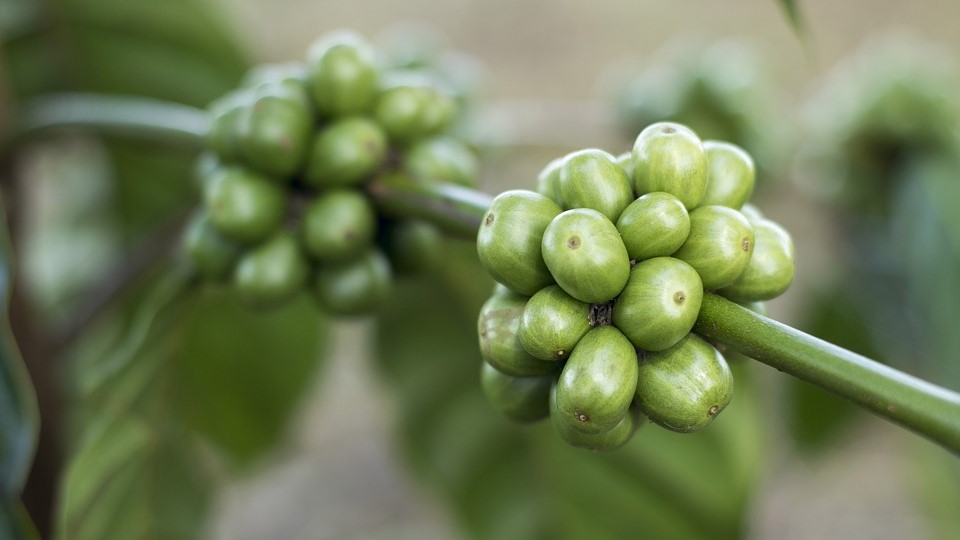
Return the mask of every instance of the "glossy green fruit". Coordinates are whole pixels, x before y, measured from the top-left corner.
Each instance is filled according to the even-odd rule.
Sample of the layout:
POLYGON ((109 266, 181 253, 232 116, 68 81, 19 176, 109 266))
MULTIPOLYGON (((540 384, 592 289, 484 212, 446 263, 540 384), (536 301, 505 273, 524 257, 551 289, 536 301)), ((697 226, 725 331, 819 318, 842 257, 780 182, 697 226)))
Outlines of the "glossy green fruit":
POLYGON ((630 406, 627 413, 611 430, 594 434, 581 432, 562 419, 556 404, 556 385, 551 388, 549 406, 551 424, 563 440, 574 447, 597 451, 610 451, 622 447, 632 438, 637 429, 645 423, 646 419, 636 406, 630 406))
POLYGON ((695 334, 690 334, 671 348, 660 352, 646 352, 640 356, 638 383, 636 389, 636 402, 640 409, 652 421, 668 429, 679 432, 692 432, 705 427, 724 409, 731 399, 733 391, 733 377, 725 360, 719 351, 695 334))
POLYGON ((322 308, 332 314, 349 316, 370 313, 383 303, 389 294, 392 280, 392 272, 386 256, 377 249, 370 249, 356 258, 335 265, 321 266, 316 273, 314 284, 314 291, 322 308))
POLYGON ((709 169, 706 192, 700 204, 701 206, 718 205, 738 209, 749 200, 754 188, 756 171, 753 159, 747 152, 738 146, 727 142, 709 140, 702 143, 708 159, 709 169))
POLYGON ((529 299, 521 317, 518 333, 521 344, 528 353, 541 360, 559 361, 567 358, 578 342, 591 328, 590 314, 591 306, 572 297, 557 285, 551 285, 540 290, 529 299))
POLYGON ((626 174, 631 183, 631 189, 633 189, 634 181, 633 179, 635 170, 632 150, 621 154, 616 157, 617 162, 626 174))
POLYGON ((737 211, 723 206, 703 206, 690 212, 690 233, 686 241, 672 256, 688 263, 699 273, 705 289, 714 290, 730 285, 741 275, 749 262, 754 248, 754 233, 753 228, 744 216, 737 211))
POLYGON ((516 422, 525 423, 533 422, 546 418, 549 414, 549 394, 556 377, 552 375, 525 377, 517 377, 503 373, 484 361, 481 370, 481 387, 488 400, 494 408, 509 419, 516 422))
POLYGON ((559 205, 563 206, 562 198, 560 197, 559 186, 559 179, 560 169, 563 162, 563 158, 556 158, 548 163, 540 172, 537 177, 537 193, 549 198, 559 205))
POLYGON ((630 272, 630 260, 616 227, 602 214, 595 210, 583 208, 565 211, 552 220, 544 233, 542 243, 542 257, 555 281, 572 297, 587 303, 602 303, 613 299, 622 291, 630 272))
POLYGON ((652 192, 644 195, 634 201, 624 210, 616 224, 630 258, 635 261, 639 261, 655 257, 669 256, 682 246, 686 240, 690 231, 690 217, 682 202, 671 194, 663 192, 652 192))
POLYGON ((479 172, 479 163, 473 151, 463 143, 451 137, 443 136, 437 136, 417 142, 408 149, 404 163, 406 172, 414 179, 427 182, 450 183, 471 187, 476 186, 479 172))
POLYGON ((204 199, 212 222, 221 233, 230 238, 242 242, 256 242, 272 235, 279 227, 285 216, 286 208, 286 193, 282 187, 260 175, 243 168, 230 167, 219 169, 204 190, 204 199))
POLYGON ((372 243, 376 230, 376 211, 367 197, 359 191, 350 189, 336 189, 321 193, 307 207, 302 218, 302 236, 305 249, 315 260, 323 262, 341 262, 355 257, 367 249, 372 243))
POLYGON ((342 31, 324 37, 311 46, 307 59, 307 81, 317 110, 322 116, 335 117, 359 114, 370 111, 374 105, 378 91, 379 79, 374 50, 362 37, 352 32, 342 31))
POLYGON ((442 234, 438 228, 431 223, 419 220, 388 221, 381 239, 381 243, 391 263, 392 268, 398 275, 411 274, 416 274, 433 268, 442 261, 444 244, 442 234))
POLYGON ((633 399, 637 383, 637 354, 630 342, 620 331, 611 326, 600 326, 590 331, 582 338, 564 366, 557 384, 557 407, 560 419, 578 431, 596 434, 613 429, 626 413, 633 399))
POLYGON ((386 75, 374 112, 374 117, 392 140, 402 144, 407 144, 440 131, 454 119, 457 107, 452 98, 441 90, 437 81, 423 73, 415 72, 393 72, 386 75))
POLYGON ((233 162, 241 159, 240 131, 241 120, 253 100, 252 94, 248 89, 234 91, 210 104, 211 125, 206 137, 207 146, 214 150, 221 159, 226 162, 233 162))
POLYGON ((208 213, 200 212, 194 215, 187 227, 184 237, 183 248, 202 276, 209 281, 222 281, 229 277, 242 251, 242 246, 222 235, 211 222, 208 213))
POLYGON ((528 354, 523 348, 517 336, 519 324, 527 299, 510 291, 500 291, 491 296, 482 307, 478 319, 478 332, 480 351, 484 360, 503 373, 519 377, 543 375, 554 372, 558 369, 555 363, 542 361, 528 354))
POLYGON ((260 89, 254 102, 245 110, 239 122, 239 139, 244 161, 256 170, 275 177, 288 177, 300 170, 303 165, 312 135, 313 123, 309 109, 300 101, 279 95, 267 87, 260 89))
POLYGON ((622 212, 634 199, 633 191, 630 179, 612 155, 601 150, 585 149, 568 154, 563 160, 559 173, 559 194, 566 209, 589 208, 599 212, 615 223, 622 212))
POLYGON ((524 190, 512 190, 500 194, 492 202, 482 220, 477 239, 477 246, 480 262, 495 280, 517 293, 529 296, 554 281, 543 260, 541 253, 541 243, 546 227, 562 211, 553 201, 539 194, 524 190))
POLYGON ((637 263, 631 271, 629 281, 613 308, 613 324, 639 349, 654 351, 664 350, 674 345, 691 330, 698 316, 703 295, 703 287, 698 273, 688 263, 669 257, 658 257, 637 263))
POLYGON ((793 242, 788 232, 771 220, 761 219, 753 224, 755 235, 755 244, 752 256, 744 271, 734 283, 718 291, 722 295, 737 302, 749 302, 773 299, 787 290, 794 279, 795 270, 793 242))
POLYGON ((345 187, 359 184, 370 178, 379 170, 387 155, 387 139, 381 128, 373 121, 360 117, 350 117, 333 122, 319 132, 312 143, 303 178, 313 186, 320 188, 345 187))
POLYGON ((685 126, 676 123, 660 122, 649 126, 640 133, 635 142, 633 150, 634 162, 634 185, 638 195, 654 192, 668 192, 677 197, 688 210, 695 208, 700 204, 706 192, 708 177, 708 162, 706 153, 700 140, 694 132, 685 126))
POLYGON ((309 272, 309 266, 301 250, 297 240, 293 235, 282 232, 246 253, 237 264, 234 279, 240 295, 248 304, 258 307, 269 307, 286 301, 300 291, 306 280, 309 272))

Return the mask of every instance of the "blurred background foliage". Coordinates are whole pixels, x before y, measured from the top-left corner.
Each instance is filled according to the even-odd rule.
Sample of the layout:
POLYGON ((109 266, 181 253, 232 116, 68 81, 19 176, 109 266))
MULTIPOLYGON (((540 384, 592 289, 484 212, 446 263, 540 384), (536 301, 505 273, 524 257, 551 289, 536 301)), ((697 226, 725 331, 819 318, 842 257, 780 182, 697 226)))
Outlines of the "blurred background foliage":
MULTIPOLYGON (((401 279, 390 303, 374 321, 326 321, 306 297, 272 313, 252 313, 227 290, 180 293, 185 278, 163 257, 66 348, 49 347, 82 313, 98 283, 115 279, 122 264, 173 243, 180 222, 199 197, 192 177, 195 149, 73 133, 22 144, 0 158, 19 277, 12 313, 35 331, 18 337, 42 399, 51 386, 67 397, 59 403, 41 399, 45 440, 66 463, 55 494, 57 533, 62 538, 653 538, 954 538, 960 535, 960 468, 953 456, 853 410, 837 399, 745 360, 736 361, 737 396, 713 427, 687 437, 646 426, 625 449, 605 456, 568 448, 544 425, 517 428, 498 417, 479 391, 476 313, 492 286, 476 264, 472 244, 453 241, 425 275, 401 279)), ((16 114, 17 104, 53 91, 85 91, 159 98, 201 107, 232 88, 254 62, 299 58, 311 39, 338 26, 354 27, 390 50, 394 64, 444 72, 473 112, 461 131, 486 148, 485 191, 531 186, 545 162, 577 147, 602 146, 618 154, 649 121, 682 120, 706 138, 730 139, 751 151, 760 165, 759 196, 763 209, 794 233, 799 255, 796 289, 770 306, 771 315, 816 335, 952 388, 960 390, 959 335, 952 327, 960 317, 960 223, 952 205, 960 198, 960 135, 959 8, 951 3, 803 2, 802 44, 775 3, 670 4, 602 2, 325 2, 240 0, 141 2, 117 0, 0 0, 0 120, 16 114), (931 41, 905 35, 872 35, 893 26, 905 26, 931 41), (534 105, 512 119, 506 100, 534 105)), ((5 499, 18 483, 2 476, 5 499)), ((54 465, 41 450, 37 467, 54 465)), ((27 490, 27 505, 44 498, 27 490)))

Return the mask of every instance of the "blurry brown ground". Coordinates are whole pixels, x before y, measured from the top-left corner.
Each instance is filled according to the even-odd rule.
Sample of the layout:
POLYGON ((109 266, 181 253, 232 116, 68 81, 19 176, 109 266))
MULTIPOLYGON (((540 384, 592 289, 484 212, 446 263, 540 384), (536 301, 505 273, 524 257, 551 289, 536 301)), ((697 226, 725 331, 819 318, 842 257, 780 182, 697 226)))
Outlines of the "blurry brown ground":
MULTIPOLYGON (((760 43, 773 76, 784 90, 788 105, 801 101, 818 76, 869 34, 890 29, 908 30, 960 53, 960 3, 946 0, 908 2, 885 0, 801 0, 810 50, 803 50, 774 0, 730 1, 515 1, 500 0, 396 1, 216 0, 231 14, 238 32, 260 60, 298 59, 313 37, 333 28, 351 27, 372 38, 396 21, 418 19, 440 29, 448 46, 476 55, 488 68, 484 100, 596 100, 599 77, 614 59, 647 55, 676 36, 694 36, 706 43, 738 35, 760 43)), ((218 539, 457 539, 456 529, 435 499, 408 476, 390 440, 389 408, 365 366, 366 327, 361 323, 339 326, 334 360, 290 435, 290 444, 263 472, 230 488, 223 499, 214 532, 218 539)), ((934 537, 911 499, 905 448, 911 437, 879 421, 871 421, 843 437, 837 448, 819 459, 802 460, 786 448, 771 448, 770 468, 750 518, 750 537, 759 539, 824 538, 918 539, 934 537)), ((818 220, 816 208, 798 202, 796 197, 772 193, 762 204, 766 213, 785 223, 798 244, 798 282, 784 298, 771 304, 772 315, 790 323, 796 301, 817 278, 831 234, 818 220)), ((545 118, 545 125, 528 127, 534 132, 564 127, 563 137, 569 146, 501 153, 486 163, 483 188, 492 193, 511 187, 531 187, 536 173, 548 159, 578 147, 597 146, 619 140, 601 124, 577 126, 561 118, 545 118)), ((768 369, 770 387, 775 388, 779 376, 768 369)), ((793 106, 783 118, 770 121, 792 122, 793 106)))

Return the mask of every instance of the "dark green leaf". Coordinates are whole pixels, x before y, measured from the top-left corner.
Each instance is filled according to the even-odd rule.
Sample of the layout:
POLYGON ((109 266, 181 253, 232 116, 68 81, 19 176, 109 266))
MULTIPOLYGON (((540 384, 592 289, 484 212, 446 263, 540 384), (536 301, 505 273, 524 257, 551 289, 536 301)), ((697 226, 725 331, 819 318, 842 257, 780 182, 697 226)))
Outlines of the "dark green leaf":
POLYGON ((448 502, 471 538, 588 538, 595 539, 636 537, 640 532, 652 538, 739 538, 747 496, 755 481, 760 452, 760 436, 754 390, 748 371, 737 368, 737 394, 732 404, 711 428, 694 435, 677 435, 648 424, 624 449, 608 454, 595 454, 566 446, 545 422, 534 426, 516 426, 499 417, 480 392, 476 316, 492 285, 476 262, 473 244, 464 244, 450 254, 437 274, 400 284, 392 303, 378 320, 378 364, 384 381, 396 398, 399 411, 398 432, 407 454, 419 475, 448 502))

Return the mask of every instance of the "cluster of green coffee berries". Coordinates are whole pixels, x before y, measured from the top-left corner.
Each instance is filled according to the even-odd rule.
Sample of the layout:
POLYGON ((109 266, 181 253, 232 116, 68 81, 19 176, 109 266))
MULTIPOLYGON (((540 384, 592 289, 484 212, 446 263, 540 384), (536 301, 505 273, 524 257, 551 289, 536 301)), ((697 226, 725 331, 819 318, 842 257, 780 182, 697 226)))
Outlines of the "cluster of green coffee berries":
POLYGON ((338 32, 321 38, 310 49, 305 62, 261 67, 252 71, 241 87, 212 104, 208 144, 215 154, 199 166, 204 205, 186 232, 185 249, 203 276, 212 281, 230 281, 249 304, 259 307, 281 304, 305 288, 311 290, 323 308, 331 313, 349 315, 370 312, 386 297, 395 271, 416 270, 438 248, 439 232, 426 222, 389 220, 379 217, 363 186, 375 178, 398 173, 422 182, 450 182, 471 185, 476 181, 478 163, 471 149, 446 132, 458 115, 458 99, 439 78, 423 70, 385 67, 370 44, 354 33, 338 32))
POLYGON ((794 248, 787 232, 747 203, 754 187, 755 169, 751 157, 738 146, 718 141, 703 141, 684 125, 663 122, 646 127, 637 138, 632 152, 618 157, 597 149, 580 150, 550 163, 539 176, 537 192, 518 190, 505 192, 495 198, 481 222, 477 243, 481 263, 500 285, 481 310, 477 327, 484 363, 481 383, 490 401, 505 415, 519 421, 533 421, 549 416, 562 438, 573 445, 593 449, 613 449, 627 442, 645 418, 674 431, 689 432, 703 428, 730 402, 733 384, 731 373, 722 353, 692 331, 706 290, 746 305, 771 299, 786 291, 794 276, 794 248))

